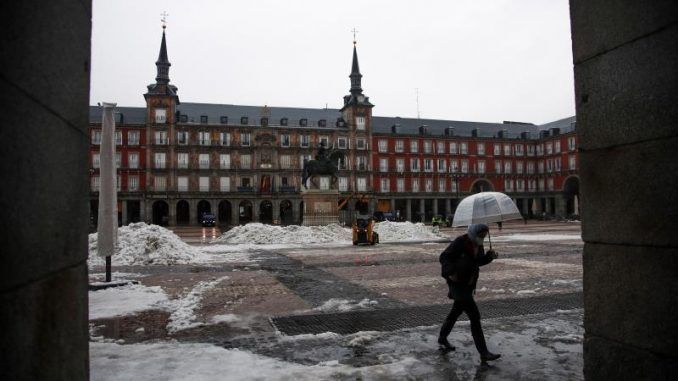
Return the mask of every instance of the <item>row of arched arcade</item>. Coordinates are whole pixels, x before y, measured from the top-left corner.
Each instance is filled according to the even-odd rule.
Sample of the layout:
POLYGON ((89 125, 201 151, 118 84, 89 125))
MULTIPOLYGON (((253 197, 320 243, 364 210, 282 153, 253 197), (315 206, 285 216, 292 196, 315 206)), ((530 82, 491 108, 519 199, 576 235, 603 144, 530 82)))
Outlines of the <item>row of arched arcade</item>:
POLYGON ((227 200, 179 200, 168 202, 168 200, 154 200, 151 205, 152 224, 161 225, 192 225, 199 224, 204 213, 210 213, 215 215, 217 224, 224 225, 233 225, 244 224, 254 221, 270 224, 276 223, 286 225, 296 223, 294 203, 290 200, 264 200, 260 201, 242 200, 235 202, 227 200))

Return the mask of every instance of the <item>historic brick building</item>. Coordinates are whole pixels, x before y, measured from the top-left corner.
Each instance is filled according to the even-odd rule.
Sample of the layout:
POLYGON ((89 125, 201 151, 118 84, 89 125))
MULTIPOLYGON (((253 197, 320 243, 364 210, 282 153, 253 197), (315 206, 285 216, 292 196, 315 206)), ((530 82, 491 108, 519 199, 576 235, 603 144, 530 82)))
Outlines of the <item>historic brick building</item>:
MULTIPOLYGON (((197 224, 201 212, 210 211, 216 214, 218 223, 229 225, 256 221, 288 224, 301 222, 303 215, 301 175, 304 161, 312 158, 321 143, 345 151, 345 159, 339 163, 338 185, 344 219, 356 212, 392 211, 408 220, 430 219, 433 214, 451 214, 460 199, 475 192, 486 190, 502 191, 512 196, 526 216, 547 214, 564 216, 576 214, 578 188, 576 138, 574 117, 543 125, 512 122, 490 123, 381 117, 372 116, 373 106, 363 92, 356 48, 354 44, 349 93, 341 109, 314 109, 191 103, 180 103, 176 86, 170 84, 166 38, 163 30, 156 80, 145 93, 146 107, 118 107, 116 117, 116 142, 118 161, 119 214, 121 223, 144 221, 167 225, 197 224)), ((92 105, 90 109, 91 216, 96 219, 101 108, 92 105)), ((320 178, 320 187, 330 187, 329 179, 320 178)))

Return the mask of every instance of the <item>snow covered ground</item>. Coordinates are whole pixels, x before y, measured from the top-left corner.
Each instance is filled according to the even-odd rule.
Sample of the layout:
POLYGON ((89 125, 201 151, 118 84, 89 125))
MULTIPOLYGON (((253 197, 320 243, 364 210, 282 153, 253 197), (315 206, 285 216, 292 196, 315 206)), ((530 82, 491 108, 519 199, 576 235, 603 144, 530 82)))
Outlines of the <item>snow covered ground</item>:
POLYGON ((129 285, 127 286, 117 287, 89 292, 89 315, 90 319, 98 319, 118 316, 131 315, 141 311, 155 308, 166 309, 169 305, 169 300, 166 293, 159 286, 149 287, 141 285, 129 285))
POLYGON ((511 234, 509 235, 505 235, 494 237, 491 239, 496 242, 524 241, 538 242, 543 241, 549 241, 572 240, 581 240, 581 234, 511 234))

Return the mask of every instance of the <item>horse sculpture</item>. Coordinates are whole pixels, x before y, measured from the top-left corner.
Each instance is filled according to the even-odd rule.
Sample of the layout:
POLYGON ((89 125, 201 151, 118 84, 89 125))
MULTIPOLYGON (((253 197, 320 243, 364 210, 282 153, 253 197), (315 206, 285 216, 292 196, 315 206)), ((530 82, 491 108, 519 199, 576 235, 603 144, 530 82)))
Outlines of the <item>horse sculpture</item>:
POLYGON ((338 180, 336 174, 338 170, 337 166, 339 159, 344 158, 344 152, 339 150, 328 150, 328 153, 322 157, 316 160, 310 160, 304 163, 302 178, 302 183, 305 189, 308 189, 307 182, 310 178, 312 183, 317 189, 318 185, 315 181, 315 177, 322 175, 331 175, 331 181, 330 188, 333 188, 338 180))

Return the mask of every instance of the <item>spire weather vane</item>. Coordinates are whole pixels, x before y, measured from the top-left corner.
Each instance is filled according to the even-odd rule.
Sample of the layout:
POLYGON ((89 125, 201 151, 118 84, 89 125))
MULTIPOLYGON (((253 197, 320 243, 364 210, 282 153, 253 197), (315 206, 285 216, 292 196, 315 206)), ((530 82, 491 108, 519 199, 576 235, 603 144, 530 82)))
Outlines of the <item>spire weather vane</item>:
POLYGON ((355 46, 356 43, 356 35, 358 32, 354 27, 351 31, 353 34, 353 42, 355 46))
POLYGON ((163 16, 161 17, 162 27, 164 30, 166 27, 167 20, 166 20, 169 15, 166 11, 162 11, 164 12, 159 15, 163 16))

